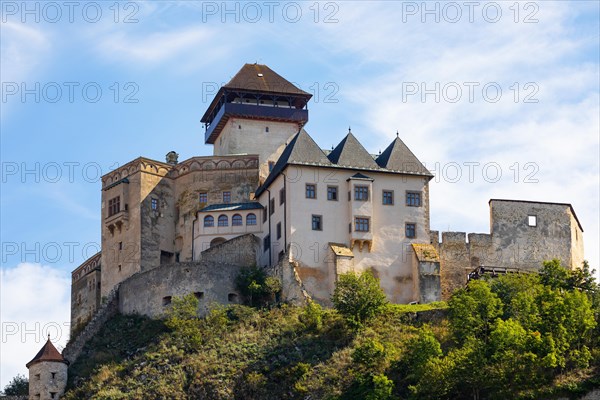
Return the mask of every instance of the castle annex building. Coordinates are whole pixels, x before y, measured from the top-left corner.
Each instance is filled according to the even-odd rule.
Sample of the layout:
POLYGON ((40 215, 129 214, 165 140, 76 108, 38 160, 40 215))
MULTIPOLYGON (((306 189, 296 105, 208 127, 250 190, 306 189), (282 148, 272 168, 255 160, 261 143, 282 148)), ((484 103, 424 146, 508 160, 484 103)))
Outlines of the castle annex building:
MULTIPOLYGON (((339 275, 349 271, 373 271, 390 301, 397 303, 428 302, 444 299, 467 282, 468 277, 476 268, 536 270, 544 259, 558 258, 571 267, 579 267, 583 259, 583 230, 570 204, 491 199, 490 204, 490 234, 442 233, 430 230, 429 184, 433 176, 397 135, 380 154, 370 154, 350 129, 332 150, 323 150, 304 128, 309 118, 308 103, 311 97, 265 65, 246 64, 217 94, 202 117, 205 143, 213 146, 213 155, 179 161, 175 151, 168 152, 165 162, 140 157, 103 176, 101 196, 101 251, 72 272, 71 323, 72 335, 78 338, 63 351, 64 359, 42 360, 61 373, 77 356, 87 335, 112 312, 162 315, 173 297, 194 293, 199 300, 201 314, 214 302, 225 304, 242 301, 234 282, 242 267, 257 265, 282 281, 282 300, 301 303, 308 297, 328 306, 339 275)), ((34 358, 30 364, 30 375, 38 368, 34 358)), ((49 341, 41 352, 52 353, 49 341)), ((51 392, 60 395, 60 386, 51 392)))

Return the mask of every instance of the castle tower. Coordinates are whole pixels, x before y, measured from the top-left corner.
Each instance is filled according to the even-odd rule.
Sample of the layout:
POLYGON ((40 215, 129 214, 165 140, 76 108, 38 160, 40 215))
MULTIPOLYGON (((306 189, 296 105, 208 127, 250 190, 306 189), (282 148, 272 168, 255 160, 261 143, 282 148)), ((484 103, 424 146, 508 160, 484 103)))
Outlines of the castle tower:
POLYGON ((260 172, 260 180, 264 180, 274 165, 286 144, 308 121, 307 103, 312 95, 298 88, 265 65, 255 64, 245 64, 235 76, 225 85, 220 88, 201 120, 205 125, 205 143, 214 145, 214 155, 219 156, 235 154, 259 154, 260 172))
POLYGON ((39 400, 58 399, 64 392, 67 382, 67 377, 68 361, 61 355, 49 339, 36 355, 26 366, 29 370, 29 400, 39 400))

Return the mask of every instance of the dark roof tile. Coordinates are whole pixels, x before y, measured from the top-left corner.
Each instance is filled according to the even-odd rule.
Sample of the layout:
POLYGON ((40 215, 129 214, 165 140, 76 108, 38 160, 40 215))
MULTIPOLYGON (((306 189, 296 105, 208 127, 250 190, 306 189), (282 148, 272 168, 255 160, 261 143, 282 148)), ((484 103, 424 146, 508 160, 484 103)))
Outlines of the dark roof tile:
POLYGON ((336 148, 329 153, 328 157, 331 162, 340 166, 347 166, 357 168, 371 168, 378 169, 378 164, 374 161, 372 157, 354 136, 350 131, 343 140, 338 144, 336 148))
POLYGON ((382 168, 385 168, 389 170, 400 172, 420 174, 429 176, 433 176, 398 136, 376 159, 377 164, 382 168))
POLYGON ((68 364, 68 362, 58 351, 52 343, 49 337, 45 344, 32 360, 26 364, 27 368, 36 363, 45 361, 58 362, 62 362, 68 364))

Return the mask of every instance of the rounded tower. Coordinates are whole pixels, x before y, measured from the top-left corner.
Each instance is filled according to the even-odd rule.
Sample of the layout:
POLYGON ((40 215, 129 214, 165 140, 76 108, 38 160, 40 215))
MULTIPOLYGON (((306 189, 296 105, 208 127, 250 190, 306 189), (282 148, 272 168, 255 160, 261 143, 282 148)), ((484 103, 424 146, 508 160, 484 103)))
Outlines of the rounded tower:
POLYGON ((29 370, 29 400, 47 400, 60 398, 63 394, 66 388, 68 372, 67 371, 69 362, 61 355, 52 343, 49 336, 47 342, 36 355, 26 366, 29 370))

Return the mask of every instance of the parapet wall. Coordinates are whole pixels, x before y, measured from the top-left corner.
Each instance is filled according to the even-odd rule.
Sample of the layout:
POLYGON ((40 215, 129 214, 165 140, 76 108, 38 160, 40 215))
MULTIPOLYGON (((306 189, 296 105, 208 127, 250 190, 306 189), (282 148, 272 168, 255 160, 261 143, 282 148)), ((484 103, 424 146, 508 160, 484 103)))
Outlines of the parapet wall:
POLYGON ((142 273, 138 273, 122 283, 119 290, 119 311, 124 314, 140 314, 155 318, 163 316, 173 297, 182 297, 189 294, 195 294, 199 301, 199 313, 204 316, 212 303, 227 304, 237 303, 241 302, 241 296, 235 287, 235 280, 243 266, 212 262, 200 261, 164 265, 142 273))

